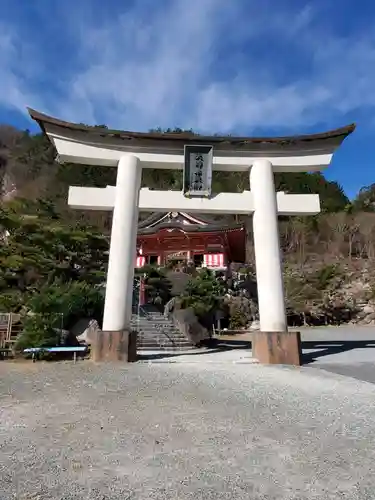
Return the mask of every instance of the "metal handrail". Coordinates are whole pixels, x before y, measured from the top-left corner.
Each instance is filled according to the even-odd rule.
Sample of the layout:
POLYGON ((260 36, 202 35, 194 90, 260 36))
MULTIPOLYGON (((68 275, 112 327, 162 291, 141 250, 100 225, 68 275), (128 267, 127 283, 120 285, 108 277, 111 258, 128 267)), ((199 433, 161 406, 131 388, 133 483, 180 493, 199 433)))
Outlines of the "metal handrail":
MULTIPOLYGON (((153 321, 149 312, 144 309, 142 305, 138 307, 140 313, 141 311, 147 319, 151 322, 152 322, 154 327, 158 330, 158 334, 159 333, 161 332, 164 336, 168 338, 172 344, 176 344, 173 338, 171 338, 169 334, 164 330, 163 325, 160 325, 153 321)), ((162 314, 161 317, 165 320, 164 316, 162 314)), ((139 323, 139 317, 138 319, 138 325, 139 323)))

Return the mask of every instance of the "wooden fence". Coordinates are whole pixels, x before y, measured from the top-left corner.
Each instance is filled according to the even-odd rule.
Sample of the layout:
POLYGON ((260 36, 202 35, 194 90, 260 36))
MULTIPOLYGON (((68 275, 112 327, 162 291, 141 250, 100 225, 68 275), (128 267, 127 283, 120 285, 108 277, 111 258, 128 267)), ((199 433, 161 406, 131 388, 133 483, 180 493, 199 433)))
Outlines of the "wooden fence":
POLYGON ((22 329, 21 316, 20 314, 12 313, 0 313, 0 350, 8 349, 12 350, 14 343, 15 345, 16 340, 22 329))

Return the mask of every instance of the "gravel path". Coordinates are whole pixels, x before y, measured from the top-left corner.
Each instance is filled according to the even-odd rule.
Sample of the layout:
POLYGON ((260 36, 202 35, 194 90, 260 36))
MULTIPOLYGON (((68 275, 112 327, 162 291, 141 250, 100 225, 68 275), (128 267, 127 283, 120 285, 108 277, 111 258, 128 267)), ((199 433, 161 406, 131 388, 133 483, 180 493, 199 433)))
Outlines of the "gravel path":
POLYGON ((221 499, 252 500, 375 499, 375 477, 371 474, 375 461, 375 385, 310 368, 296 369, 245 364, 180 364, 94 365, 87 361, 76 363, 0 363, 0 500, 147 499, 221 499))

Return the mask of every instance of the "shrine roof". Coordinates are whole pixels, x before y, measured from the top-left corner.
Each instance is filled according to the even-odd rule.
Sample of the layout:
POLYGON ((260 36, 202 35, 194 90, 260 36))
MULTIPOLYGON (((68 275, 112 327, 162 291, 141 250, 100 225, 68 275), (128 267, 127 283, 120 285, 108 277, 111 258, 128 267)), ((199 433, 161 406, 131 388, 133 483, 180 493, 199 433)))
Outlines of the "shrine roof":
POLYGON ((164 229, 179 229, 187 233, 222 232, 244 229, 244 223, 232 224, 223 224, 216 220, 201 219, 183 212, 165 212, 163 213, 154 213, 138 224, 138 235, 152 235, 164 229))
POLYGON ((91 142, 115 142, 130 146, 157 144, 164 148, 172 147, 182 148, 187 144, 205 145, 210 144, 219 150, 241 150, 246 151, 265 150, 295 147, 310 149, 327 143, 331 146, 338 147, 346 137, 355 130, 355 123, 322 133, 279 137, 252 137, 210 136, 199 135, 188 132, 176 133, 138 132, 106 129, 105 127, 91 126, 64 121, 39 112, 28 107, 29 114, 39 125, 46 134, 46 127, 53 127, 55 131, 60 130, 61 134, 66 134, 70 136, 77 134, 91 142))
POLYGON ((138 227, 141 228, 145 228, 153 225, 153 226, 170 216, 171 219, 176 219, 174 218, 181 217, 191 222, 189 223, 201 224, 205 225, 206 224, 215 224, 218 222, 213 219, 208 219, 206 216, 204 219, 200 217, 194 216, 185 212, 155 212, 153 213, 142 221, 139 222, 138 227))

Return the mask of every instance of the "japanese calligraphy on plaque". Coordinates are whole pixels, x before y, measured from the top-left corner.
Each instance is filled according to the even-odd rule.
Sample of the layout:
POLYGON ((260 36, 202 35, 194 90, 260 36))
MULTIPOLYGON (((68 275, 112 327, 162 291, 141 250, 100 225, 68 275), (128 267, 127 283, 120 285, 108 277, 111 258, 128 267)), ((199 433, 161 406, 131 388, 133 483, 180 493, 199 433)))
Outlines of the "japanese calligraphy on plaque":
POLYGON ((184 196, 207 197, 211 196, 212 172, 213 146, 186 145, 185 148, 184 181, 184 196))

